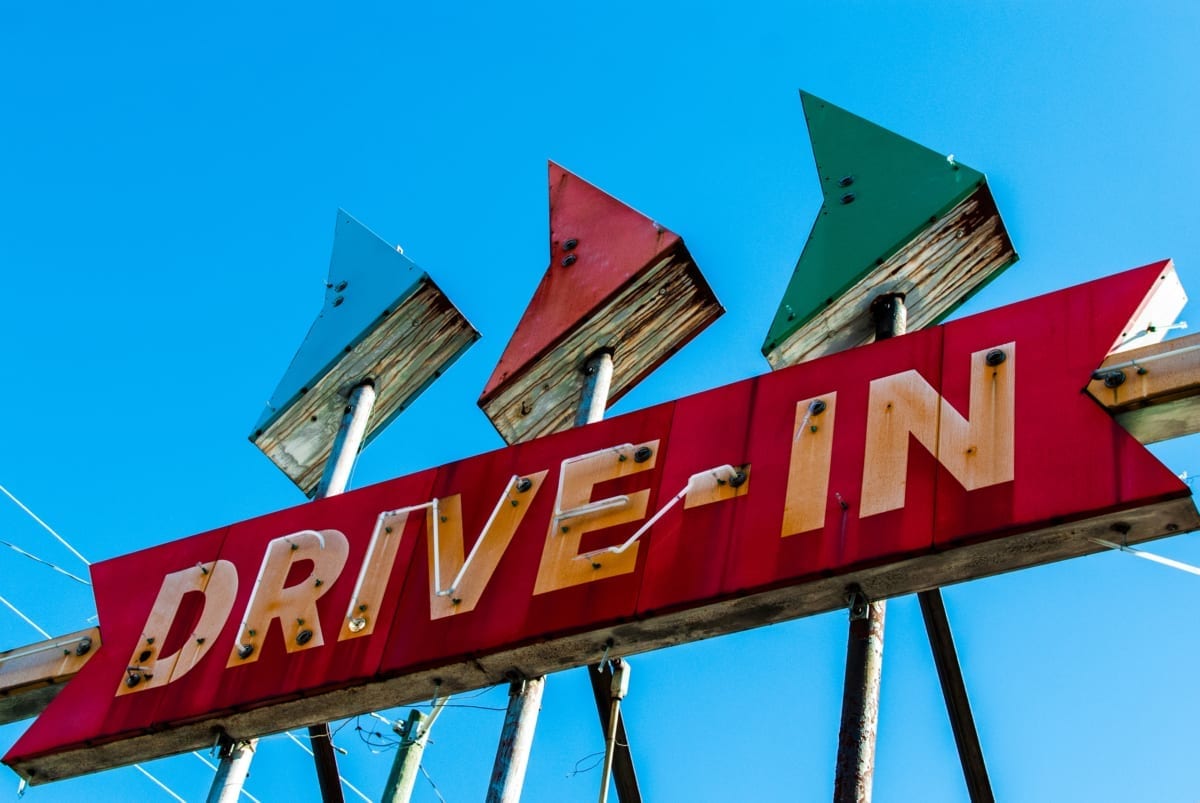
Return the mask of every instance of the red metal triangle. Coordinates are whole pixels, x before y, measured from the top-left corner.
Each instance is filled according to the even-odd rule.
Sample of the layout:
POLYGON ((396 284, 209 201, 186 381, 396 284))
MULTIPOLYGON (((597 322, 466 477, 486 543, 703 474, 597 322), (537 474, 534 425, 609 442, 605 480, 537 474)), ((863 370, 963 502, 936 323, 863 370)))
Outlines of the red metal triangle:
POLYGON ((480 398, 481 405, 511 378, 517 375, 591 317, 636 276, 653 265, 681 241, 679 236, 555 163, 549 161, 550 245, 550 264, 480 398))

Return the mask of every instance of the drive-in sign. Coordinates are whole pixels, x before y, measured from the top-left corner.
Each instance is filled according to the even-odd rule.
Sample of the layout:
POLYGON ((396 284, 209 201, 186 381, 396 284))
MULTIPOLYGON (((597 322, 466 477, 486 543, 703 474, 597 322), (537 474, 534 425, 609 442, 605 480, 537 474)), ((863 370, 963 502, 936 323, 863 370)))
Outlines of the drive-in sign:
POLYGON ((155 547, 92 566, 103 645, 4 759, 32 781, 52 780, 211 744, 216 733, 247 737, 497 682, 596 661, 605 650, 625 654, 839 607, 850 581, 874 597, 902 593, 1097 550, 1088 539, 1115 529, 1132 542, 1200 526, 1186 488, 1082 390, 1113 344, 1128 336, 1172 267, 1162 263, 647 409, 155 547))

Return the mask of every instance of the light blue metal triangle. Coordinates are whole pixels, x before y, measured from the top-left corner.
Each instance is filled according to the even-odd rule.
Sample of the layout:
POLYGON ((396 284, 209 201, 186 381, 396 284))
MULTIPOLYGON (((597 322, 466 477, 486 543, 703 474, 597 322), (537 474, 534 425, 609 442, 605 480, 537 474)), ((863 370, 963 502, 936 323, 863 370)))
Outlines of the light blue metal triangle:
POLYGON ((369 380, 375 385, 377 398, 363 441, 367 444, 442 374, 480 335, 423 270, 340 208, 337 213, 324 305, 251 433, 250 439, 307 494, 313 493, 327 459, 347 400, 355 386, 369 380))
POLYGON ((316 384, 316 380, 342 358, 344 354, 366 336, 385 310, 392 311, 414 292, 427 274, 414 263, 342 209, 338 209, 323 306, 254 429, 265 430, 279 414, 316 384))

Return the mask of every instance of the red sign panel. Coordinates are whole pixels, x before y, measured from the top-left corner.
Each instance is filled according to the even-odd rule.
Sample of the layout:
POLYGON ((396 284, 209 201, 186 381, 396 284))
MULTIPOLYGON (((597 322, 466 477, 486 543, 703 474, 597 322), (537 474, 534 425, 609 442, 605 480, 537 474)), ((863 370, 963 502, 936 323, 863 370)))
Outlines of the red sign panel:
POLYGON ((839 589, 852 580, 881 595, 940 584, 1087 551, 1086 525, 1117 513, 1146 526, 1131 535, 1138 540, 1197 525, 1186 487, 1081 390, 1171 267, 1161 263, 892 340, 111 560, 92 567, 104 644, 4 759, 35 783, 211 744, 214 729, 244 737, 360 712, 379 704, 370 689, 388 688, 392 705, 429 697, 436 677, 448 692, 498 681, 508 671, 536 673, 597 660, 609 637, 616 655, 835 607, 839 589), (1171 519, 1137 518, 1153 505, 1171 519))

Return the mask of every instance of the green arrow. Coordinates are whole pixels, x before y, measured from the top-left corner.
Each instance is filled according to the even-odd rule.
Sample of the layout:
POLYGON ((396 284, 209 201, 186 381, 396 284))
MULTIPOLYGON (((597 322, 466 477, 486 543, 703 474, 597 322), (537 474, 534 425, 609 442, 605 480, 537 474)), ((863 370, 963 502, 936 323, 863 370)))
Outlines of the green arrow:
POLYGON ((938 322, 1017 258, 980 172, 807 93, 800 92, 824 201, 764 343, 763 351, 774 368, 870 341, 871 327, 865 308, 878 292, 907 293, 911 327, 938 322))

